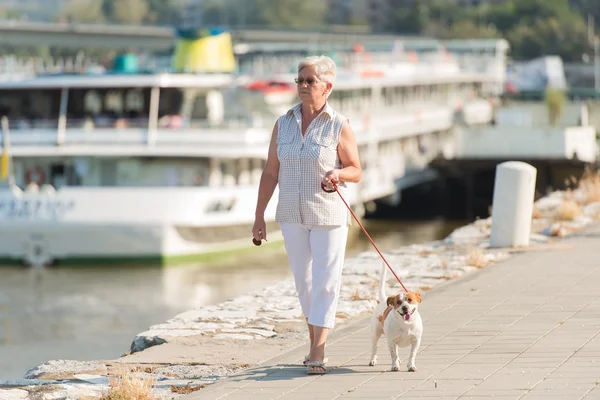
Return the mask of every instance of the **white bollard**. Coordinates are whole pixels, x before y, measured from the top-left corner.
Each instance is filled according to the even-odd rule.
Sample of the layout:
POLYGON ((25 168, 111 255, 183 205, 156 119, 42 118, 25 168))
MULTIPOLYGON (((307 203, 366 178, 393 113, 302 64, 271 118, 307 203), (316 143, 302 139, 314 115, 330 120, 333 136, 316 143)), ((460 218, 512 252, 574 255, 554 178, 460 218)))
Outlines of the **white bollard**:
POLYGON ((499 164, 496 169, 492 210, 492 223, 490 241, 490 247, 497 248, 502 247, 529 246, 537 170, 533 166, 522 162, 511 161, 499 164))

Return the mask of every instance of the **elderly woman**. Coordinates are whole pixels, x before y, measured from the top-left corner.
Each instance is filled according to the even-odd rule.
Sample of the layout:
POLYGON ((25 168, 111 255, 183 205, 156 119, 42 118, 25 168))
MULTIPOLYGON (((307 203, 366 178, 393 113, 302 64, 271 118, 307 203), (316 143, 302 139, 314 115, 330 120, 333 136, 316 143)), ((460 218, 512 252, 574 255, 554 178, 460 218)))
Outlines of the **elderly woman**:
POLYGON ((297 90, 301 102, 279 117, 273 129, 267 161, 260 180, 253 235, 256 240, 267 239, 264 211, 279 183, 279 196, 275 219, 281 227, 290 267, 293 274, 301 308, 307 321, 310 340, 310 350, 305 359, 309 374, 325 374, 325 348, 328 332, 334 325, 341 282, 348 228, 351 221, 350 213, 337 194, 324 192, 321 187, 322 182, 329 190, 336 186, 343 196, 346 182, 358 182, 362 174, 355 137, 347 119, 331 107, 326 100, 332 91, 336 76, 336 65, 331 58, 324 56, 313 56, 305 59, 298 65, 297 90))

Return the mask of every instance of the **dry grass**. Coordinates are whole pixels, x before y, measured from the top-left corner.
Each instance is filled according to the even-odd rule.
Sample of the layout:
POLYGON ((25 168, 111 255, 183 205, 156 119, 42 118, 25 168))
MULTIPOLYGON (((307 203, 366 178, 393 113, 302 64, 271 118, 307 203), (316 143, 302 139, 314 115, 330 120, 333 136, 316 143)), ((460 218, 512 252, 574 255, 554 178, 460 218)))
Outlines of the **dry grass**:
POLYGON ((160 400, 152 392, 152 388, 155 382, 155 378, 143 378, 135 377, 128 373, 120 373, 113 376, 109 377, 109 391, 103 395, 99 400, 160 400))
POLYGON ((447 259, 443 258, 441 258, 440 261, 440 267, 445 270, 449 269, 448 268, 448 263, 447 259))
POLYGON ((583 201, 587 204, 596 202, 600 202, 600 171, 593 171, 587 168, 579 182, 578 186, 583 196, 583 201))
POLYGON ((544 216, 540 210, 536 207, 534 206, 532 213, 532 219, 543 219, 544 217, 544 216))
POLYGON ((573 200, 564 200, 558 208, 556 212, 556 219, 563 221, 572 221, 577 217, 582 215, 583 211, 581 207, 578 203, 573 200))
POLYGON ((350 295, 350 300, 353 301, 369 300, 372 297, 367 297, 361 294, 358 289, 355 289, 355 290, 351 296, 350 295))
POLYGON ((467 256, 467 263, 469 266, 473 266, 477 268, 485 268, 489 263, 485 256, 485 252, 479 248, 475 247, 471 247, 473 248, 468 249, 467 256))
POLYGON ((181 387, 182 386, 177 386, 171 385, 171 392, 179 394, 188 394, 198 390, 202 389, 207 386, 203 384, 202 384, 194 386, 190 386, 189 383, 185 386, 181 387))
POLYGON ((550 231, 550 236, 555 237, 563 237, 567 236, 568 232, 566 228, 561 224, 555 224, 551 226, 550 231))
POLYGON ((443 278, 446 279, 451 279, 451 277, 448 270, 448 262, 445 258, 441 258, 443 259, 440 259, 440 266, 443 271, 443 278))

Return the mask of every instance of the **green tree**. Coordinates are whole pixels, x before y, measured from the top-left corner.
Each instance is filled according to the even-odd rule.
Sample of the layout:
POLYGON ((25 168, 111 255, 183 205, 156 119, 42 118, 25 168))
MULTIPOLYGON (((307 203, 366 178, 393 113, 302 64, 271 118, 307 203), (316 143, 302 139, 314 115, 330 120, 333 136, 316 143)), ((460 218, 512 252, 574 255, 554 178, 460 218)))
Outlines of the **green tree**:
POLYGON ((159 25, 176 25, 178 22, 185 5, 187 4, 187 0, 147 0, 148 6, 148 11, 145 18, 146 22, 155 23, 159 25))
POLYGON ((511 44, 512 53, 515 58, 525 59, 538 57, 544 55, 558 55, 566 61, 580 61, 582 55, 587 49, 587 33, 585 24, 581 18, 563 18, 561 19, 552 18, 544 20, 539 20, 531 24, 522 23, 507 33, 507 38, 511 44))
POLYGON ((600 1, 596 0, 571 0, 572 5, 584 18, 587 21, 588 16, 592 16, 594 20, 596 30, 600 29, 600 1))
POLYGON ((101 23, 105 21, 105 17, 102 8, 102 2, 95 0, 70 0, 64 7, 62 13, 63 18, 70 22, 87 23, 101 23))
POLYGON ((574 13, 569 7, 568 0, 511 0, 501 4, 495 5, 488 7, 480 6, 480 11, 483 17, 500 31, 507 32, 521 24, 532 24, 536 21, 551 18, 561 18, 565 16, 573 15, 574 13))
POLYGON ((531 26, 525 23, 522 23, 515 27, 507 33, 506 37, 511 46, 511 53, 514 59, 525 59, 538 57, 543 55, 546 44, 537 27, 531 26))
POLYGON ((424 2, 414 3, 407 7, 396 8, 390 23, 390 27, 381 27, 377 30, 374 26, 373 31, 390 30, 398 33, 407 34, 418 34, 423 32, 430 23, 430 9, 427 2, 423 1, 424 2))
POLYGON ((253 9, 257 10, 257 22, 270 26, 302 28, 312 28, 324 25, 328 8, 326 2, 322 0, 252 0, 256 3, 253 9))
POLYGON ((21 13, 17 11, 9 9, 8 10, 0 8, 0 20, 7 19, 18 19, 21 17, 21 13))
POLYGON ((563 91, 559 89, 548 87, 545 92, 544 99, 547 107, 548 115, 549 120, 550 124, 554 126, 559 120, 566 101, 566 97, 563 91))
POLYGON ((148 13, 148 4, 146 0, 112 0, 106 3, 110 9, 110 17, 113 22, 124 24, 134 24, 132 25, 140 24, 144 21, 148 13))
POLYGON ((450 39, 471 39, 473 38, 484 39, 501 38, 502 36, 495 28, 494 26, 476 25, 472 20, 463 20, 452 25, 445 33, 445 38, 450 39))

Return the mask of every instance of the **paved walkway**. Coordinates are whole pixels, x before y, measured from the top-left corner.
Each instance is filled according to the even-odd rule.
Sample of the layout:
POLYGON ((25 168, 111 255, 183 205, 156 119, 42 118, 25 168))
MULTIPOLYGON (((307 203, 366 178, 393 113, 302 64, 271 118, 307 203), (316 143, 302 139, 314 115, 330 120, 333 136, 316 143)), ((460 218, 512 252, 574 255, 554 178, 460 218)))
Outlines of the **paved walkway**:
POLYGON ((308 376, 300 363, 307 349, 298 348, 259 367, 250 369, 187 396, 184 400, 205 399, 248 400, 253 399, 418 399, 521 399, 525 400, 554 399, 600 399, 600 226, 596 225, 575 237, 565 239, 560 248, 549 251, 533 251, 522 254, 425 294, 420 308, 425 331, 421 348, 415 360, 419 371, 412 373, 406 371, 407 348, 401 350, 403 357, 401 372, 392 372, 384 336, 379 343, 379 366, 369 367, 370 345, 368 320, 364 319, 333 333, 327 349, 331 371, 325 376, 308 376))

